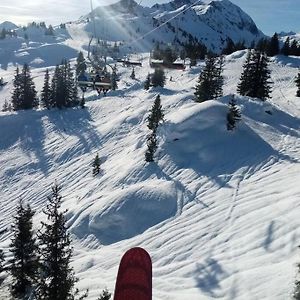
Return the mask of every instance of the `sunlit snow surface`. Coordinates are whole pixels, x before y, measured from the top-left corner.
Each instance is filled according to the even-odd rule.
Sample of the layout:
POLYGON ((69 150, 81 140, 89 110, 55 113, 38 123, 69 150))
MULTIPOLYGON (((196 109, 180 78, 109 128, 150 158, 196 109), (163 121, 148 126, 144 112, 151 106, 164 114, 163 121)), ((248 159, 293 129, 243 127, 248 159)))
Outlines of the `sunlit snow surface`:
MULTIPOLYGON (((117 67, 121 77, 118 90, 99 97, 93 91, 86 94, 86 109, 24 111, 0 113, 0 153, 1 211, 0 230, 9 229, 18 199, 28 201, 37 212, 35 219, 36 229, 44 216, 41 212, 55 180, 62 186, 63 209, 68 209, 67 217, 74 243, 73 265, 80 280, 78 286, 81 290, 89 288, 89 299, 96 299, 103 287, 113 291, 120 257, 128 249, 135 246, 144 247, 151 255, 153 262, 153 300, 258 299, 287 300, 291 294, 296 273, 296 262, 300 260, 298 246, 300 242, 299 219, 300 181, 300 122, 299 118, 300 100, 295 97, 296 89, 293 81, 300 63, 300 58, 275 57, 272 61, 273 98, 265 103, 245 97, 235 97, 242 113, 242 120, 233 132, 226 131, 226 115, 229 96, 199 104, 193 101, 194 87, 203 62, 196 67, 182 71, 166 71, 167 80, 165 88, 143 90, 143 83, 150 69, 145 54, 142 68, 135 68, 136 80, 130 79, 131 68, 117 67), (146 118, 157 94, 161 95, 165 119, 158 132, 159 145, 154 164, 145 163, 146 137, 149 132, 146 118), (97 152, 102 162, 100 175, 93 177, 91 163, 97 152)), ((224 95, 235 94, 246 52, 240 51, 226 57, 224 95)), ((11 96, 14 67, 9 65, 7 70, 0 70, 0 75, 10 82, 0 92, 0 106, 11 96)), ((43 84, 44 68, 34 68, 32 73, 39 92, 43 84)), ((0 244, 8 255, 9 231, 0 234, 0 244)), ((49 51, 49 60, 54 59, 49 51)))

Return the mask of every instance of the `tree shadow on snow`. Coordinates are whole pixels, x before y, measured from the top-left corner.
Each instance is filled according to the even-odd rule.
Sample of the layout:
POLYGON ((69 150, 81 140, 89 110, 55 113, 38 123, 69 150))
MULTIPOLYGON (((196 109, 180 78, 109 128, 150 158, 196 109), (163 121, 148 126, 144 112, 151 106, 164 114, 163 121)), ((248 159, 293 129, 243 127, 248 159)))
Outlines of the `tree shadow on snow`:
POLYGON ((212 258, 208 258, 201 264, 197 264, 197 268, 195 272, 195 279, 197 283, 197 287, 205 294, 209 296, 214 298, 218 298, 224 296, 222 292, 220 282, 225 279, 228 275, 226 271, 218 261, 212 258))
POLYGON ((0 137, 1 135, 0 151, 8 151, 10 147, 13 147, 18 144, 25 155, 30 158, 30 163, 25 166, 16 166, 7 171, 13 174, 23 168, 38 169, 47 175, 54 161, 58 163, 62 163, 73 158, 89 152, 95 147, 99 147, 101 143, 99 135, 96 129, 90 124, 91 118, 88 110, 78 109, 64 109, 66 110, 20 111, 12 114, 2 115, 0 118, 0 137), (46 149, 47 139, 47 131, 52 133, 53 130, 60 136, 61 140, 57 142, 58 148, 60 143, 68 143, 69 136, 76 136, 79 142, 76 148, 69 147, 60 157, 56 157, 53 151, 46 149))

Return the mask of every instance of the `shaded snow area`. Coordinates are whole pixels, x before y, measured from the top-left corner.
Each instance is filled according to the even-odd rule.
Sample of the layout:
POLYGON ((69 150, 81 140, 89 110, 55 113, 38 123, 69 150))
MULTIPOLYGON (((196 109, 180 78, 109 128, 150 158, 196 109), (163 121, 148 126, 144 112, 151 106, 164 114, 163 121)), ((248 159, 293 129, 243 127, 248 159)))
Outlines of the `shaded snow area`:
MULTIPOLYGON (((0 245, 8 256, 9 230, 17 203, 20 198, 30 203, 37 213, 34 220, 36 229, 45 217, 42 212, 55 179, 62 187, 63 209, 68 209, 67 218, 73 240, 74 254, 72 264, 79 278, 78 289, 90 288, 89 299, 96 299, 102 289, 106 287, 113 292, 120 258, 125 251, 134 246, 144 247, 151 255, 153 262, 153 300, 263 299, 282 300, 291 297, 296 274, 296 262, 300 261, 298 246, 300 242, 299 220, 300 178, 300 104, 293 81, 300 65, 300 58, 273 57, 270 67, 274 84, 272 98, 264 103, 257 99, 235 96, 243 116, 235 131, 226 131, 227 105, 230 99, 229 94, 235 93, 247 51, 240 51, 226 57, 224 73, 224 97, 200 104, 193 101, 194 87, 203 64, 184 71, 166 70, 166 84, 164 88, 143 89, 143 85, 150 68, 145 54, 142 68, 135 67, 136 80, 130 79, 131 69, 117 65, 120 78, 117 89, 99 97, 93 90, 86 93, 86 108, 10 112, 0 113, 0 170, 1 194, 0 245), (159 146, 155 156, 155 162, 150 164, 145 162, 148 113, 157 94, 160 94, 165 117, 158 130, 159 146), (91 164, 97 152, 102 162, 100 174, 93 178, 91 164)), ((0 105, 11 96, 14 67, 9 67, 0 73, 9 83, 0 90, 0 105)), ((32 68, 32 74, 39 92, 43 84, 44 68, 32 68)))

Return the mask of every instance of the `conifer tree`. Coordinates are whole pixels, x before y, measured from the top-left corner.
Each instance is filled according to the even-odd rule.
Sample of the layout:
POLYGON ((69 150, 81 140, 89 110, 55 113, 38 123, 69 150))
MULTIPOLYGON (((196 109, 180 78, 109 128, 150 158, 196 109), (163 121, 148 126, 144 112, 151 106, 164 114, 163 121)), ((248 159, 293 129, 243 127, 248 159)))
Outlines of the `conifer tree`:
POLYGON ((164 87, 166 78, 165 79, 165 74, 163 69, 158 68, 157 67, 151 77, 151 84, 153 87, 157 87, 159 86, 164 87))
POLYGON ((253 66, 252 59, 252 50, 248 50, 246 60, 243 66, 243 71, 240 78, 240 81, 237 87, 237 90, 240 95, 245 95, 247 96, 250 91, 251 85, 251 74, 253 66))
POLYGON ((31 109, 38 106, 38 99, 37 101, 35 86, 32 78, 30 72, 29 66, 26 64, 24 64, 21 74, 19 71, 18 66, 17 68, 13 84, 14 84, 14 88, 12 98, 12 102, 14 110, 27 109, 31 109))
POLYGON ((222 51, 222 54, 227 55, 232 54, 235 50, 236 52, 236 48, 234 43, 232 39, 228 38, 227 37, 227 41, 226 45, 222 51))
POLYGON ((42 106, 48 109, 50 109, 51 105, 51 95, 50 80, 49 71, 50 70, 46 69, 44 80, 44 83, 43 88, 41 94, 41 100, 42 106))
POLYGON ((100 297, 96 300, 110 300, 111 298, 111 293, 106 289, 104 289, 100 295, 100 297))
POLYGON ((76 75, 78 76, 86 71, 87 67, 85 59, 83 53, 80 51, 76 60, 76 75))
POLYGON ((199 76, 198 83, 195 88, 195 91, 194 95, 196 96, 196 102, 202 102, 207 100, 216 98, 222 95, 223 77, 222 78, 223 62, 223 58, 221 57, 219 58, 211 56, 207 56, 205 60, 205 66, 203 70, 199 76))
POLYGON ((146 162, 153 162, 154 160, 154 155, 157 149, 157 142, 156 131, 153 131, 152 133, 148 135, 147 140, 147 147, 148 147, 145 154, 145 158, 146 162))
POLYGON ((290 39, 291 38, 287 37, 281 50, 281 53, 286 56, 289 56, 290 54, 290 39))
POLYGON ((267 51, 267 55, 270 56, 274 56, 279 54, 279 43, 278 34, 276 33, 275 32, 268 44, 267 51))
POLYGON ((152 107, 149 115, 147 119, 148 121, 147 127, 152 131, 151 134, 148 135, 147 140, 147 150, 145 154, 145 160, 148 162, 153 162, 154 160, 154 155, 156 151, 157 147, 157 134, 156 136, 158 126, 159 126, 160 121, 163 121, 164 113, 163 115, 160 97, 160 95, 157 95, 157 96, 152 107))
POLYGON ((92 165, 93 169, 92 171, 93 175, 94 176, 98 175, 100 172, 100 159, 98 154, 96 154, 96 156, 93 161, 92 165))
POLYGON ((75 106, 79 104, 77 86, 70 64, 67 60, 63 60, 61 64, 56 66, 52 80, 51 85, 51 107, 59 107, 57 108, 70 107, 75 106))
POLYGON ((158 127, 160 121, 163 121, 164 115, 162 109, 160 95, 157 95, 153 105, 151 109, 150 114, 147 119, 148 123, 147 127, 151 130, 154 131, 156 131, 158 127))
POLYGON ((148 74, 146 80, 144 84, 144 88, 145 90, 149 90, 151 83, 151 77, 149 73, 148 74))
POLYGON ((296 83, 297 89, 296 96, 299 97, 300 97, 300 69, 299 71, 295 81, 296 83))
MULTIPOLYGON (((39 237, 41 260, 40 266, 41 270, 41 274, 36 294, 38 300, 73 300, 78 293, 78 291, 73 289, 77 279, 74 274, 73 268, 70 266, 70 262, 73 252, 71 245, 71 238, 67 230, 65 215, 66 211, 61 212, 62 197, 60 193, 61 188, 56 184, 52 188, 52 195, 48 199, 48 203, 44 212, 47 217, 48 223, 42 222, 42 228, 39 233, 39 237)), ((88 295, 84 294, 80 299, 88 295)))
POLYGON ((241 115, 240 111, 237 107, 235 99, 233 95, 231 99, 229 102, 229 110, 227 114, 227 130, 232 130, 236 127, 236 123, 241 120, 241 115))
POLYGON ((237 89, 238 93, 245 96, 254 97, 259 98, 264 101, 268 98, 270 98, 271 89, 270 84, 271 84, 270 79, 270 72, 268 66, 269 61, 267 55, 257 50, 253 51, 249 50, 243 69, 237 89))
POLYGON ((12 241, 10 246, 12 254, 11 265, 10 271, 12 276, 13 281, 11 289, 13 296, 22 298, 31 293, 34 284, 37 278, 38 270, 38 260, 36 240, 33 235, 32 220, 34 214, 29 205, 26 208, 20 200, 17 210, 16 216, 14 216, 13 233, 12 241))
POLYGON ((290 55, 297 56, 298 54, 298 50, 299 52, 298 48, 298 44, 296 40, 294 39, 291 44, 290 47, 290 55))

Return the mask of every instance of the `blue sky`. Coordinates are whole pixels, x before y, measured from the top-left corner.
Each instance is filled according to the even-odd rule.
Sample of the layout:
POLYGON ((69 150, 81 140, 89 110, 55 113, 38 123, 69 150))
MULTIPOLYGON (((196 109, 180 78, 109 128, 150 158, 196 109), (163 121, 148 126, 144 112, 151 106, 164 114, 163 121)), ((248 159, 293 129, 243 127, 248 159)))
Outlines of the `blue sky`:
MULTIPOLYGON (((89 10, 90 4, 89 0, 28 0, 1 0, 0 5, 0 23, 7 20, 20 24, 26 24, 31 21, 46 21, 46 23, 55 25, 64 22, 76 19, 82 15, 86 14, 89 10)), ((260 29, 265 33, 271 35, 276 32, 293 30, 300 33, 300 0, 230 0, 239 6, 250 15, 260 29)), ((161 0, 137 0, 141 5, 150 6, 157 2, 161 3, 169 1, 161 0)), ((113 0, 93 0, 94 6, 107 4, 108 1, 113 2, 113 0)))

